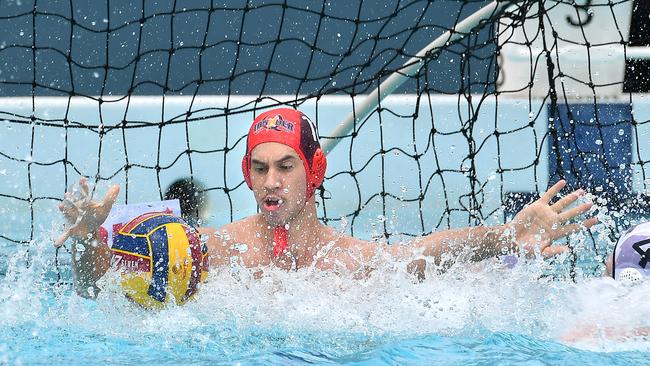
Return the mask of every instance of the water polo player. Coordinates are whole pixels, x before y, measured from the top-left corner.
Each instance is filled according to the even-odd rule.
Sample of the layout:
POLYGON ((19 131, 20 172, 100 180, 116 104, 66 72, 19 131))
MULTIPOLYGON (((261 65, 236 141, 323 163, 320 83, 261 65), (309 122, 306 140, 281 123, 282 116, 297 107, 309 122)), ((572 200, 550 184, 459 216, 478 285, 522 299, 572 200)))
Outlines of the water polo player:
POLYGON ((176 180, 168 187, 163 196, 165 200, 169 200, 178 199, 180 204, 183 219, 189 224, 194 227, 199 226, 204 217, 207 216, 207 210, 209 206, 208 196, 204 186, 196 179, 188 177, 176 180))
POLYGON ((570 323, 566 333, 561 336, 562 341, 570 343, 609 339, 620 341, 632 339, 647 339, 650 335, 650 327, 644 324, 648 323, 635 317, 643 318, 645 312, 639 311, 638 304, 644 300, 644 290, 639 291, 638 285, 648 285, 644 281, 650 274, 650 222, 646 222, 631 227, 620 236, 612 252, 607 258, 605 275, 614 278, 618 283, 635 286, 628 292, 615 291, 602 286, 603 282, 592 282, 589 286, 599 286, 595 289, 588 287, 588 296, 580 296, 584 301, 583 308, 571 313, 581 315, 575 319, 575 324, 570 323), (602 310, 611 308, 617 310, 617 317, 602 310), (607 314, 602 319, 598 319, 599 314, 607 314))
POLYGON ((607 274, 617 280, 621 280, 629 282, 637 282, 647 278, 650 274, 650 222, 646 222, 632 227, 625 232, 619 239, 614 248, 613 252, 609 257, 607 263, 607 274))
MULTIPOLYGON (((201 228, 201 232, 209 238, 207 242, 212 267, 230 265, 235 257, 240 265, 252 268, 275 266, 288 270, 308 267, 329 270, 336 266, 354 274, 363 274, 372 270, 373 259, 381 250, 401 260, 413 261, 406 268, 423 278, 427 258, 439 266, 443 258, 456 258, 469 247, 473 253, 471 259, 476 261, 508 252, 522 251, 529 254, 540 253, 545 257, 551 257, 566 250, 565 246, 552 245, 555 240, 598 222, 594 216, 576 224, 569 221, 589 211, 592 203, 585 203, 569 208, 584 192, 577 190, 551 204, 552 200, 565 185, 564 181, 557 182, 537 200, 520 211, 511 222, 500 226, 451 229, 416 238, 408 245, 389 245, 357 239, 322 224, 317 218, 314 191, 323 181, 327 163, 318 141, 318 131, 312 121, 300 111, 287 108, 278 108, 261 113, 253 122, 248 133, 247 150, 242 160, 242 169, 246 183, 252 190, 260 212, 217 229, 201 228)), ((76 241, 89 242, 116 199, 120 187, 112 186, 102 202, 72 203, 73 197, 68 193, 60 207, 69 221, 75 223, 57 243, 61 244, 69 233, 76 241)), ((106 250, 98 249, 85 253, 82 260, 74 261, 73 271, 91 284, 107 270, 106 250)))

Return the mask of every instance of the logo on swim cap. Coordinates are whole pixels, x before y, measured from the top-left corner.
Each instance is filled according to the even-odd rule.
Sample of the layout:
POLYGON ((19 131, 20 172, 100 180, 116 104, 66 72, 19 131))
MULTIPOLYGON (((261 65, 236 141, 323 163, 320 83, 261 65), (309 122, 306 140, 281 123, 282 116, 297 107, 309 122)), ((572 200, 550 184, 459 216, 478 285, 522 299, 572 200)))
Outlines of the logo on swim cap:
POLYGON ((257 145, 268 142, 280 143, 290 147, 297 153, 304 165, 307 177, 307 198, 311 197, 316 189, 322 184, 327 164, 325 155, 321 149, 318 139, 318 132, 315 125, 308 117, 298 110, 287 108, 278 108, 261 113, 253 122, 248 133, 246 152, 242 160, 242 170, 246 184, 252 189, 252 183, 250 177, 250 159, 252 151, 257 145))
POLYGON ((266 129, 278 131, 290 132, 294 132, 294 123, 286 120, 279 114, 266 118, 256 123, 253 127, 253 131, 255 134, 259 133, 262 129, 266 129))
POLYGON ((650 239, 645 239, 647 240, 642 240, 637 242, 632 245, 632 248, 639 254, 640 258, 638 265, 645 269, 647 266, 649 261, 650 243, 650 239))

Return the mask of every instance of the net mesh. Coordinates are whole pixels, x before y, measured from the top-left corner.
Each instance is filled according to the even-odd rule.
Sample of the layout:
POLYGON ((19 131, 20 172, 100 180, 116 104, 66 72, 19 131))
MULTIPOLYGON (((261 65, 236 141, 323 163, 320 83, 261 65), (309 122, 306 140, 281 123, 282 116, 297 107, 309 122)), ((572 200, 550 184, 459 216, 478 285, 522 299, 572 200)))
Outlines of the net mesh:
POLYGON ((632 215, 642 215, 647 185, 645 148, 647 121, 642 107, 646 64, 643 60, 625 61, 628 48, 649 43, 641 15, 650 13, 642 1, 512 1, 475 22, 468 32, 419 58, 423 65, 384 100, 376 99, 370 113, 356 116, 349 132, 338 137, 328 134, 345 115, 352 112, 390 75, 401 72, 421 49, 491 2, 485 1, 383 1, 363 2, 278 1, 62 2, 0 0, 0 30, 4 35, 0 48, 0 173, 6 183, 0 186, 0 208, 6 223, 0 236, 3 247, 34 246, 56 217, 56 207, 67 188, 83 174, 98 184, 109 182, 122 184, 122 203, 161 199, 168 184, 181 176, 196 179, 210 196, 213 215, 203 221, 216 226, 255 212, 255 205, 239 171, 247 127, 254 116, 269 107, 283 105, 300 108, 317 123, 322 142, 336 139, 323 189, 317 193, 320 218, 357 236, 395 241, 450 227, 501 222, 559 179, 567 179, 571 188, 583 187, 597 195, 604 223, 602 230, 571 241, 575 260, 593 261, 580 269, 589 274, 598 272, 605 250, 596 235, 609 244, 632 215))

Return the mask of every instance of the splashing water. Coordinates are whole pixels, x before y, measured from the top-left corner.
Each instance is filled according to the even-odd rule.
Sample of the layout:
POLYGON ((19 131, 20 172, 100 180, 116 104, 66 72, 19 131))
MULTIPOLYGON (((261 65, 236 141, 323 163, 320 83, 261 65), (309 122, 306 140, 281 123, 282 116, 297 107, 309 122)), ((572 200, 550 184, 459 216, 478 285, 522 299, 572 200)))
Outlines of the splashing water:
POLYGON ((35 363, 45 361, 61 364, 102 363, 130 364, 180 362, 207 363, 228 362, 285 364, 289 362, 357 362, 416 363, 430 359, 445 360, 449 363, 463 363, 478 359, 519 361, 540 359, 585 362, 627 363, 650 355, 650 342, 643 336, 628 338, 616 337, 616 331, 646 326, 650 307, 644 296, 650 291, 650 282, 633 287, 605 278, 580 279, 577 283, 553 279, 545 275, 551 269, 549 263, 535 260, 508 268, 496 260, 454 266, 442 274, 429 267, 426 281, 419 283, 406 273, 406 264, 382 259, 369 277, 361 279, 310 269, 287 272, 268 268, 261 279, 255 279, 252 272, 243 268, 213 270, 195 300, 183 306, 173 306, 160 311, 146 311, 134 305, 121 294, 115 273, 104 276, 99 285, 104 288, 96 301, 79 298, 69 284, 56 285, 53 279, 53 257, 48 243, 31 246, 31 265, 25 265, 26 251, 17 251, 10 258, 7 272, 0 282, 0 363, 35 363))

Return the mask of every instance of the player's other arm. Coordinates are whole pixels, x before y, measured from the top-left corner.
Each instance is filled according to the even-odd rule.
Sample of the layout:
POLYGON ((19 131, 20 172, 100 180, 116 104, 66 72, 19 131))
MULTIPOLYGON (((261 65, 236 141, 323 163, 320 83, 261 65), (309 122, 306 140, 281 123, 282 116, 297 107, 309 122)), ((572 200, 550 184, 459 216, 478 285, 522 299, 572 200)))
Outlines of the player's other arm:
POLYGON ((71 251, 72 255, 72 267, 75 289, 80 296, 88 298, 95 298, 99 290, 94 283, 103 276, 110 266, 111 252, 107 244, 101 241, 99 235, 99 227, 106 219, 119 193, 119 186, 115 185, 110 188, 102 201, 91 201, 90 196, 90 190, 86 178, 82 177, 79 182, 79 191, 77 197, 71 192, 66 192, 63 201, 58 207, 68 222, 69 226, 65 232, 53 244, 59 248, 68 238, 72 239, 71 251))
MULTIPOLYGON (((437 232, 415 239, 408 245, 386 245, 382 251, 390 253, 396 259, 409 261, 407 271, 420 279, 424 279, 427 259, 432 259, 434 263, 444 269, 458 260, 463 253, 469 252, 471 261, 477 261, 507 253, 520 253, 533 257, 537 252, 546 258, 554 256, 565 251, 567 246, 552 245, 555 240, 596 224, 598 219, 592 217, 577 223, 570 223, 571 220, 589 211, 592 203, 585 203, 569 208, 584 192, 580 190, 574 191, 551 205, 551 201, 565 185, 565 181, 559 181, 546 192, 536 201, 520 211, 511 222, 503 225, 489 227, 483 226, 454 229, 437 232)), ((346 249, 342 253, 348 253, 352 247, 356 256, 345 255, 348 268, 356 268, 362 266, 372 269, 373 258, 381 244, 366 242, 350 237, 341 237, 339 247, 346 249)))
POLYGON ((448 230, 434 233, 414 240, 414 250, 426 257, 432 257, 436 264, 445 266, 452 263, 461 253, 469 248, 472 254, 471 259, 477 261, 503 254, 521 251, 524 255, 533 256, 538 253, 547 258, 554 256, 567 250, 566 246, 552 245, 554 241, 584 228, 588 228, 597 223, 597 219, 592 217, 578 223, 570 222, 575 218, 589 211, 592 205, 590 202, 570 207, 585 192, 581 190, 577 190, 551 204, 552 200, 566 184, 562 179, 554 185, 537 200, 520 211, 513 220, 504 225, 489 227, 481 226, 448 230))

